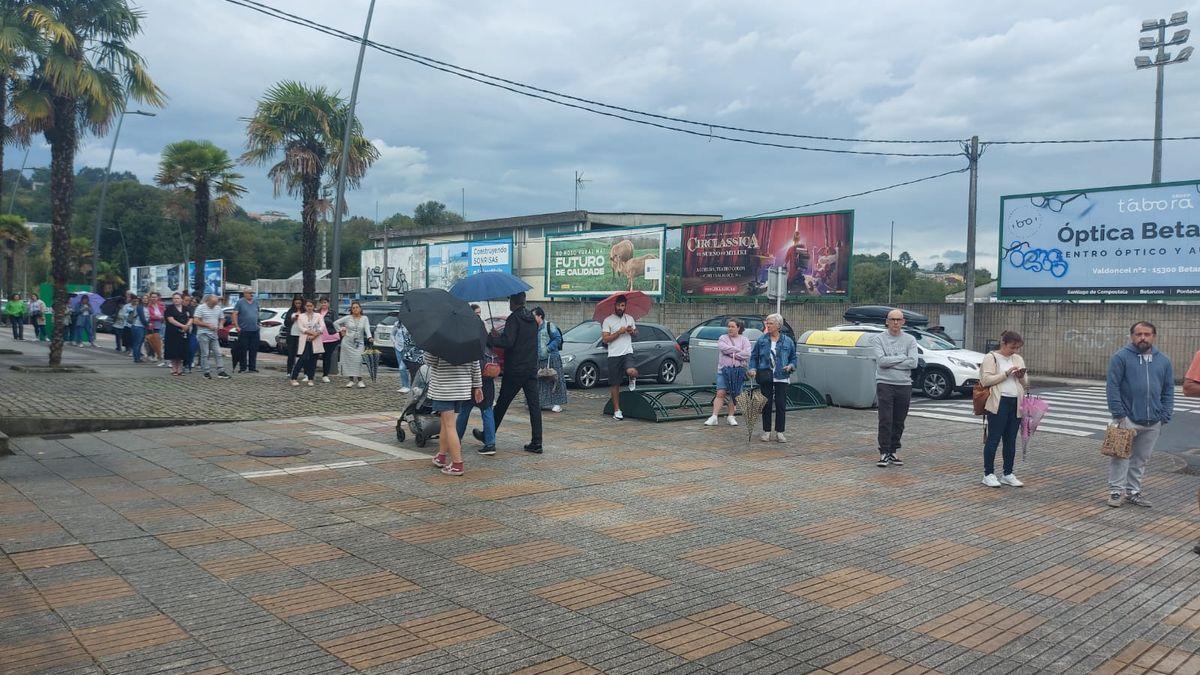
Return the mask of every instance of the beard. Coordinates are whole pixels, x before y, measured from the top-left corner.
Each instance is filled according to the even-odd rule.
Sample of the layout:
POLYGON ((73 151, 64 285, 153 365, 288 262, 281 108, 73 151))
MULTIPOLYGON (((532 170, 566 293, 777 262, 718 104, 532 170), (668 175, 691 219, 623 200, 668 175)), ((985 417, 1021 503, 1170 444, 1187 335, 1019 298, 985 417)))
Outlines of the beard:
POLYGON ((621 317, 625 314, 625 310, 622 308, 617 308, 613 311, 617 317, 621 317))
POLYGON ((1134 343, 1135 348, 1141 353, 1146 353, 1152 349, 1152 344, 1143 341, 1139 341, 1134 343))

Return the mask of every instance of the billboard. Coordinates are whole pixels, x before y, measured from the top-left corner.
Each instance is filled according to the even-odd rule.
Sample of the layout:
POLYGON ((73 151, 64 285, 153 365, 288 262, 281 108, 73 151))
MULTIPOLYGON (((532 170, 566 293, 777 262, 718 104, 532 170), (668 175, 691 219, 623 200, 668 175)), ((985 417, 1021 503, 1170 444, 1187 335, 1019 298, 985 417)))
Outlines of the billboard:
POLYGON ((416 246, 392 247, 387 248, 387 270, 384 269, 384 248, 362 249, 361 256, 360 279, 360 295, 364 297, 381 297, 383 285, 386 281, 389 295, 403 293, 410 289, 422 288, 426 287, 427 260, 427 250, 425 244, 416 246))
MULTIPOLYGON (((202 296, 212 294, 222 298, 224 294, 224 265, 222 259, 205 261, 204 276, 204 289, 198 292, 192 289, 194 295, 202 296)), ((191 288, 195 273, 195 261, 188 261, 187 266, 187 273, 186 278, 188 287, 191 288)))
POLYGON ((999 297, 1035 299, 1200 299, 1200 181, 1098 188, 1001 196, 999 297))
POLYGON ((853 219, 853 211, 835 212, 713 222, 684 226, 682 234, 682 293, 684 297, 743 296, 766 296, 769 269, 784 268, 787 272, 787 296, 827 296, 843 298, 848 295, 853 219))
POLYGON ((428 244, 427 278, 429 286, 449 290, 454 284, 468 276, 488 271, 512 272, 512 241, 508 239, 472 241, 428 244))
MULTIPOLYGON (((129 288, 139 295, 155 292, 167 297, 176 292, 191 291, 191 281, 194 276, 195 264, 193 260, 187 263, 177 263, 134 267, 130 267, 128 279, 129 288)), ((206 293, 222 295, 224 284, 224 267, 223 260, 206 260, 205 267, 206 293)))
POLYGON ((546 272, 545 283, 547 296, 606 296, 619 291, 641 290, 648 295, 661 296, 663 291, 664 226, 646 228, 597 231, 568 235, 548 237, 546 241, 546 272))

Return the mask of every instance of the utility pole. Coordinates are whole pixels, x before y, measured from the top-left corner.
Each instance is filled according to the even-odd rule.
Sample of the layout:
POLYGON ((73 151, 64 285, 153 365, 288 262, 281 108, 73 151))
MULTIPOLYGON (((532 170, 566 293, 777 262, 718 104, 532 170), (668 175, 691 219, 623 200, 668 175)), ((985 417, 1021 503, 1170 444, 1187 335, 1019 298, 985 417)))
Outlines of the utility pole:
MULTIPOLYGON (((383 301, 387 301, 388 297, 388 228, 385 224, 383 228, 383 281, 381 285, 381 297, 383 301)), ((378 206, 378 200, 375 206, 375 219, 377 224, 379 223, 378 206)), ((360 289, 360 293, 363 292, 364 289, 360 289)))
POLYGON ((15 198, 25 171, 28 157, 32 146, 32 143, 26 150, 21 167, 12 188, 12 193, 10 197, 10 203, 7 210, 7 213, 12 214, 15 204, 15 198))
MULTIPOLYGON (((331 269, 330 291, 329 296, 332 310, 336 315, 340 308, 340 281, 341 221, 344 204, 344 196, 349 148, 355 117, 355 111, 365 51, 376 0, 371 0, 361 42, 347 115, 344 121, 345 127, 337 175, 333 233, 333 257, 331 269)), ((366 290, 360 288, 360 293, 366 290)))
POLYGON ((974 342, 974 311, 977 213, 977 196, 979 145, 978 135, 971 137, 969 146, 966 150, 969 163, 969 187, 965 276, 964 303, 964 338, 962 348, 972 350, 974 342))
POLYGON ((1188 60, 1193 51, 1193 47, 1182 48, 1174 60, 1165 48, 1186 43, 1191 32, 1186 29, 1176 31, 1169 42, 1166 37, 1167 27, 1181 26, 1187 22, 1188 15, 1185 11, 1173 13, 1169 19, 1154 19, 1142 21, 1141 32, 1157 32, 1157 37, 1144 37, 1139 39, 1139 50, 1157 50, 1154 61, 1147 56, 1139 56, 1135 58, 1135 65, 1138 70, 1156 68, 1155 119, 1151 183, 1156 184, 1161 182, 1164 88, 1164 66, 1188 60))
POLYGON ((893 275, 894 261, 894 220, 891 221, 889 252, 889 263, 888 286, 888 304, 892 304, 893 275))
POLYGON ((461 194, 461 210, 460 214, 464 221, 466 220, 465 215, 465 187, 463 187, 461 194))

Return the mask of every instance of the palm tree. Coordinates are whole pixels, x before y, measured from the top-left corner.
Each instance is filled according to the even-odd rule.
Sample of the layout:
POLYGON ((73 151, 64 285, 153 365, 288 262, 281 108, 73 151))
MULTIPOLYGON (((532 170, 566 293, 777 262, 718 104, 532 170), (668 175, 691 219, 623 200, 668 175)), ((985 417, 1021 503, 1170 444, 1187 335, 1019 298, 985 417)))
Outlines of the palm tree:
POLYGON ((111 295, 116 288, 125 285, 126 281, 121 275, 120 268, 114 263, 107 261, 100 261, 97 271, 97 282, 103 290, 103 295, 107 297, 111 295))
POLYGON ((161 186, 173 188, 192 197, 194 205, 194 232, 191 258, 196 260, 193 289, 204 289, 207 239, 210 217, 216 230, 220 213, 229 211, 237 197, 245 193, 246 189, 238 181, 244 176, 233 171, 234 164, 227 152, 209 141, 184 140, 169 145, 163 150, 160 168, 155 180, 161 186))
POLYGON ((71 271, 77 272, 76 281, 82 281, 90 274, 93 261, 92 254, 92 239, 84 236, 72 236, 68 242, 66 260, 68 271, 68 281, 71 277, 71 271))
POLYGON ((0 242, 3 242, 3 249, 5 262, 4 287, 6 293, 10 295, 14 292, 14 269, 17 250, 24 251, 33 240, 32 232, 26 227, 24 218, 16 215, 0 215, 0 242))
MULTIPOLYGON (((320 193, 323 180, 331 182, 335 179, 346 123, 350 116, 348 103, 336 92, 330 92, 324 87, 310 88, 299 82, 283 81, 270 88, 257 104, 254 115, 247 119, 247 149, 240 159, 248 164, 267 165, 282 153, 282 158, 268 169, 268 176, 273 180, 276 197, 285 190, 290 196, 300 195, 302 202, 302 259, 303 293, 310 298, 315 294, 317 227, 321 201, 320 193)), ((378 150, 364 137, 360 121, 356 117, 352 123, 346 175, 347 183, 352 187, 358 186, 367 169, 379 156, 378 150)))
MULTIPOLYGON (((11 90, 19 87, 22 75, 29 66, 31 52, 35 49, 37 34, 29 23, 23 20, 22 14, 24 7, 28 5, 28 0, 7 0, 0 8, 0 176, 3 175, 4 146, 10 142, 16 141, 23 145, 28 143, 28 135, 20 133, 20 128, 14 130, 8 123, 8 98, 11 90)), ((0 180, 0 203, 2 203, 3 185, 0 180)), ((20 175, 16 179, 19 184, 20 175)))
POLYGON ((81 133, 104 133, 113 119, 122 114, 128 99, 161 107, 166 97, 151 78, 140 55, 130 47, 131 40, 140 33, 143 13, 129 6, 128 0, 41 0, 24 8, 21 17, 39 33, 38 48, 33 56, 29 78, 13 96, 12 106, 22 128, 43 134, 51 150, 51 248, 54 325, 49 354, 49 365, 61 364, 62 336, 68 301, 66 286, 69 270, 70 226, 72 221, 75 155, 81 133))

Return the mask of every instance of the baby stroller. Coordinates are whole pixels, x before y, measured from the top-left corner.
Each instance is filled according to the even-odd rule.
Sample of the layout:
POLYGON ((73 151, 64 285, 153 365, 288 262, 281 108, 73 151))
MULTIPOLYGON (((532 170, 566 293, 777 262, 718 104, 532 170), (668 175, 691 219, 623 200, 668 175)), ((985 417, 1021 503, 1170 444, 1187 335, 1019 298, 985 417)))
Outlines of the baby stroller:
POLYGON ((404 442, 406 438, 405 423, 413 435, 417 447, 425 447, 430 439, 437 438, 440 432, 440 418, 433 413, 427 394, 429 371, 428 365, 422 365, 418 371, 411 388, 411 400, 402 413, 396 424, 396 437, 399 442, 404 442))

